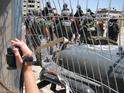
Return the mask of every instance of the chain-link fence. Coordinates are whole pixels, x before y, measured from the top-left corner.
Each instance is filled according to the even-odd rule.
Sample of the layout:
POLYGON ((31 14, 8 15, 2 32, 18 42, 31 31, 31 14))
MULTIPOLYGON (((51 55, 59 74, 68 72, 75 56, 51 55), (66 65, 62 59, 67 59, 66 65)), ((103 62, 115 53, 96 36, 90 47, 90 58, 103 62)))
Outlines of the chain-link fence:
MULTIPOLYGON (((56 0, 58 1, 50 0, 52 1, 41 0, 42 8, 39 16, 37 16, 33 13, 29 14, 25 20, 26 30, 27 34, 26 35, 27 44, 32 47, 35 53, 38 64, 42 65, 43 69, 40 76, 41 81, 46 80, 52 83, 57 84, 62 84, 68 90, 73 93, 123 93, 123 84, 124 86, 123 77, 123 67, 124 69, 123 62, 124 62, 123 53, 122 37, 121 32, 123 17, 122 15, 123 11, 119 10, 112 9, 112 4, 113 0, 107 1, 108 6, 100 10, 100 1, 98 0, 93 4, 96 5, 95 11, 92 11, 89 6, 90 0, 86 0, 85 7, 86 5, 84 12, 81 8, 82 1, 76 0, 77 4, 73 5, 71 0, 64 1, 56 0), (77 6, 76 11, 74 6, 77 6)), ((122 7, 123 10, 123 4, 122 7)))
MULTIPOLYGON (((34 11, 30 10, 24 20, 26 35, 25 37, 27 45, 31 48, 34 53, 36 57, 36 62, 32 63, 44 67, 40 74, 40 78, 41 82, 44 80, 54 84, 59 84, 63 86, 68 90, 73 93, 123 93, 124 91, 123 87, 124 83, 123 69, 124 55, 123 46, 121 40, 122 34, 121 34, 123 30, 120 30, 123 22, 123 9, 119 11, 115 9, 112 9, 112 0, 107 1, 108 6, 100 10, 99 9, 101 4, 99 0, 94 1, 95 8, 94 10, 90 9, 89 2, 91 0, 85 0, 85 3, 79 0, 73 2, 70 0, 55 0, 41 0, 40 2, 42 7, 41 11, 34 11), (81 5, 85 5, 83 12, 81 5)), ((15 92, 18 91, 18 70, 12 71, 6 69, 7 66, 5 60, 6 49, 8 46, 9 40, 16 37, 20 38, 21 34, 21 21, 22 15, 20 14, 22 10, 21 0, 17 1, 12 1, 8 2, 7 7, 1 9, 5 9, 1 14, 2 25, 0 29, 2 29, 0 33, 1 54, 0 59, 1 57, 0 70, 0 89, 2 89, 0 92, 14 90, 15 92), (10 14, 12 16, 7 16, 10 14)), ((44 82, 39 85, 39 89, 44 86, 44 82)))

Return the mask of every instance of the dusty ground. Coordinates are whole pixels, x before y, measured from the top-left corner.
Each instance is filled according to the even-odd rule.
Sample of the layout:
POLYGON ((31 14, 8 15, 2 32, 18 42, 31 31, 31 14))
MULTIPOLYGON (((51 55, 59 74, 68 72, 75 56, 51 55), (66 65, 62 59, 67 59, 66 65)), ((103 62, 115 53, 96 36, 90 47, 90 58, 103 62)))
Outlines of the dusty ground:
MULTIPOLYGON (((40 78, 39 80, 39 74, 42 68, 39 66, 33 66, 32 69, 33 70, 36 81, 39 82, 40 78)), ((53 93, 50 89, 50 85, 48 86, 47 86, 44 88, 40 90, 44 93, 53 93)))
MULTIPOLYGON (((39 82, 40 81, 39 74, 42 68, 39 66, 33 66, 32 69, 34 73, 34 76, 36 80, 36 82, 39 82)), ((50 85, 47 86, 43 88, 39 90, 41 90, 41 93, 43 92, 44 93, 54 93, 54 92, 50 90, 50 85)), ((66 93, 62 91, 64 89, 60 86, 57 86, 57 90, 59 90, 55 93, 66 93)))

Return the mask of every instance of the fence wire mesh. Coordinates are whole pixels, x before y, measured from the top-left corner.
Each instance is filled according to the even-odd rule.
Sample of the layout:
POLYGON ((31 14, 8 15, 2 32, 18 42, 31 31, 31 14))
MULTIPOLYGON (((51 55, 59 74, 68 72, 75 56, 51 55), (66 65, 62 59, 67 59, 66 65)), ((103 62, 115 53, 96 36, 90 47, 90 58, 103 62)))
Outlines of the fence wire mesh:
MULTIPOLYGON (((83 5, 83 1, 77 0, 77 9, 74 14, 74 7, 71 0, 62 1, 58 0, 57 1, 51 0, 49 1, 43 0, 41 1, 42 9, 39 16, 38 14, 36 18, 36 16, 33 12, 28 15, 25 21, 27 35, 26 33, 27 43, 34 49, 37 61, 41 63, 38 63, 43 66, 43 63, 48 62, 52 60, 56 64, 58 65, 57 70, 57 75, 60 81, 69 87, 69 91, 73 93, 89 93, 88 90, 91 93, 123 93, 123 79, 123 67, 124 69, 123 62, 124 62, 123 55, 123 51, 121 39, 121 31, 123 20, 123 11, 119 11, 115 10, 117 15, 119 12, 119 16, 115 17, 111 15, 112 11, 112 0, 108 0, 108 7, 104 8, 102 12, 99 10, 100 6, 100 1, 98 0, 96 3, 96 12, 92 12, 89 6, 89 0, 86 0, 85 6, 86 6, 84 11, 82 10, 80 5, 83 5), (103 11, 107 15, 100 15, 103 11), (43 49, 46 48, 46 50, 43 49)), ((123 9, 123 4, 121 8, 123 9)))
MULTIPOLYGON (((123 66, 124 59, 124 55, 122 41, 121 37, 122 37, 121 31, 123 24, 123 4, 121 11, 114 10, 112 13, 112 0, 107 0, 108 4, 103 11, 106 15, 101 16, 99 9, 101 4, 99 0, 95 2, 96 7, 94 11, 91 10, 89 6, 89 0, 85 0, 85 4, 80 0, 74 1, 68 0, 40 0, 41 10, 40 12, 35 11, 31 11, 25 16, 24 21, 26 34, 25 36, 26 42, 31 49, 32 49, 35 54, 36 58, 36 64, 43 66, 41 67, 46 67, 46 64, 52 61, 53 64, 55 64, 55 70, 52 66, 48 69, 52 69, 51 73, 57 75, 61 83, 65 85, 68 90, 72 93, 123 93, 124 91, 123 87, 124 83, 124 78, 123 74, 124 64, 123 66), (120 14, 114 18, 113 13, 120 14), (84 5, 82 10, 80 5, 84 5), (75 1, 77 3, 73 5, 75 1)), ((3 72, 1 69, 1 77, 3 77, 3 72)), ((4 66, 0 64, 1 68, 4 66)))

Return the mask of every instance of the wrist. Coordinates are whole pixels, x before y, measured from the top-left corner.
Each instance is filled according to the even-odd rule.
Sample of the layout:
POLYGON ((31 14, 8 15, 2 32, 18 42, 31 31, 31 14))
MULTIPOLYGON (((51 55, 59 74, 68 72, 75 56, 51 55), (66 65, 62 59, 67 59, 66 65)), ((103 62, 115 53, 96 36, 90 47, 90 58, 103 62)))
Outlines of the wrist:
POLYGON ((31 56, 23 56, 22 59, 23 59, 23 63, 32 63, 33 61, 33 57, 31 56))
POLYGON ((25 45, 21 45, 21 49, 23 53, 23 56, 32 56, 32 51, 25 45))
POLYGON ((32 66, 33 58, 32 56, 24 56, 22 57, 23 61, 23 67, 24 71, 27 71, 32 70, 32 66))
POLYGON ((26 62, 25 64, 24 62, 23 69, 24 73, 26 71, 32 71, 32 64, 30 62, 26 62))

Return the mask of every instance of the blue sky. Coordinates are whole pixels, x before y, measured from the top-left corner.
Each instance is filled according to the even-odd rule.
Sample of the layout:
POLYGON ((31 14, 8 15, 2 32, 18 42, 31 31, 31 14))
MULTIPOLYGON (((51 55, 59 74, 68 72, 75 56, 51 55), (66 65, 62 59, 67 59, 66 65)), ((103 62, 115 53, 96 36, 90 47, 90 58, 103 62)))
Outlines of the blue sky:
MULTIPOLYGON (((87 6, 87 7, 94 11, 97 9, 97 4, 98 0, 88 0, 88 6, 87 4, 87 0, 41 0, 41 5, 44 6, 45 6, 45 2, 48 1, 50 1, 52 5, 52 7, 56 7, 58 11, 59 12, 62 7, 63 3, 66 2, 67 3, 69 8, 71 8, 71 6, 74 10, 74 12, 75 12, 77 4, 80 4, 83 10, 85 11, 86 9, 86 4, 87 6)), ((99 0, 98 8, 108 8, 110 3, 109 2, 111 1, 111 8, 114 8, 121 11, 123 8, 123 6, 124 0, 103 0, 99 0)))

